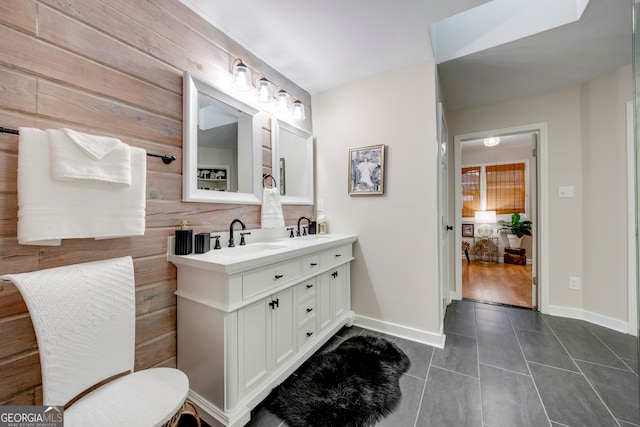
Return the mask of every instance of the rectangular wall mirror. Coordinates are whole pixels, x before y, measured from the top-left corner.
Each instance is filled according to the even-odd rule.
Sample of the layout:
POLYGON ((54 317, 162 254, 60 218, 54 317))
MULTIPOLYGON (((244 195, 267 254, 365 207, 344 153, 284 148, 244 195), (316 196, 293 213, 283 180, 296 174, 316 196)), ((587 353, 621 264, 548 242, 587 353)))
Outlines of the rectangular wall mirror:
POLYGON ((184 108, 183 135, 183 200, 189 202, 202 202, 256 204, 261 204, 261 111, 238 100, 212 84, 199 79, 185 71, 183 96, 184 108))
POLYGON ((281 120, 274 120, 272 127, 273 174, 281 193, 281 203, 286 204, 314 205, 314 159, 313 138, 310 133, 281 120))

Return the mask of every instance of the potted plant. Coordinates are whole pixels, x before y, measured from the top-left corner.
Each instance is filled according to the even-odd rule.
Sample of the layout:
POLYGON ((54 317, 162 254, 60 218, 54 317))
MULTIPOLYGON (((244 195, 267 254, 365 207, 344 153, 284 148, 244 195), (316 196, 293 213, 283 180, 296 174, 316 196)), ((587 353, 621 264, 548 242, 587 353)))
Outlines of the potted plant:
POLYGON ((503 220, 498 221, 498 224, 500 224, 500 230, 507 230, 511 233, 506 235, 509 242, 509 246, 512 248, 520 248, 522 237, 525 235, 531 236, 533 234, 531 232, 532 222, 528 220, 521 221, 521 218, 519 214, 513 214, 511 218, 511 223, 503 220))

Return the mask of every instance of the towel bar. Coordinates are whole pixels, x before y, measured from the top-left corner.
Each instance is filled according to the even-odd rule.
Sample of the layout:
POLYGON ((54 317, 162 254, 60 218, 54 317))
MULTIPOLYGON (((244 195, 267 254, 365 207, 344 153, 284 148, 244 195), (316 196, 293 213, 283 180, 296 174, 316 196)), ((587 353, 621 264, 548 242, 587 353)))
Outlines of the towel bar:
MULTIPOLYGON (((163 163, 168 164, 172 163, 176 158, 175 156, 169 155, 165 155, 149 153, 145 153, 150 157, 154 157, 161 158, 163 162, 163 163)), ((0 127, 0 133, 5 133, 19 135, 19 130, 6 128, 4 127, 0 127)))

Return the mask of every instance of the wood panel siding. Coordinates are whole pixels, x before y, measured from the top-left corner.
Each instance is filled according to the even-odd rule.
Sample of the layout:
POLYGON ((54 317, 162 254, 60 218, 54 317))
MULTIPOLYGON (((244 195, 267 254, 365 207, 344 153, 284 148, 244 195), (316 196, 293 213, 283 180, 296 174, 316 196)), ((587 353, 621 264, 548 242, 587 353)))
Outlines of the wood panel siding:
MULTIPOLYGON (((0 4, 0 127, 72 128, 82 132, 116 137, 128 144, 151 152, 174 155, 178 159, 169 166, 152 157, 147 160, 147 181, 146 230, 144 236, 105 240, 81 239, 64 240, 59 248, 22 245, 17 243, 17 176, 18 136, 0 133, 0 274, 23 272, 126 255, 134 257, 136 285, 136 369, 176 365, 176 268, 166 260, 167 240, 183 219, 188 220, 195 232, 224 231, 234 218, 242 218, 249 228, 260 228, 260 206, 190 203, 181 202, 182 162, 182 74, 186 70, 203 79, 226 84, 233 59, 239 57, 255 72, 260 72, 310 107, 310 95, 184 6, 179 0, 132 1, 128 0, 2 0, 0 4)), ((31 321, 21 295, 11 283, 0 283, 0 404, 42 404, 39 355, 31 321)), ((263 171, 271 174, 271 120, 263 122, 263 171)), ((293 225, 300 216, 313 215, 313 206, 285 206, 286 225, 293 225)), ((302 127, 311 130, 309 114, 302 127)))

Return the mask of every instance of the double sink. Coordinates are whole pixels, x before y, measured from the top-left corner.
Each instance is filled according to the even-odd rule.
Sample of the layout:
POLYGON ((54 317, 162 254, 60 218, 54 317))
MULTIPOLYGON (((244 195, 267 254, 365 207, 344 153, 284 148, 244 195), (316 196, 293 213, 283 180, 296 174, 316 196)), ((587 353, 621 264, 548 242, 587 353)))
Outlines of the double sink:
POLYGON ((169 246, 168 260, 177 265, 190 265, 198 268, 229 273, 236 271, 257 267, 295 256, 302 256, 320 249, 325 246, 329 247, 355 240, 355 236, 339 234, 326 234, 322 235, 313 235, 291 238, 280 238, 263 241, 252 242, 242 246, 228 247, 223 245, 223 249, 213 250, 202 254, 174 255, 173 237, 170 237, 169 246))

